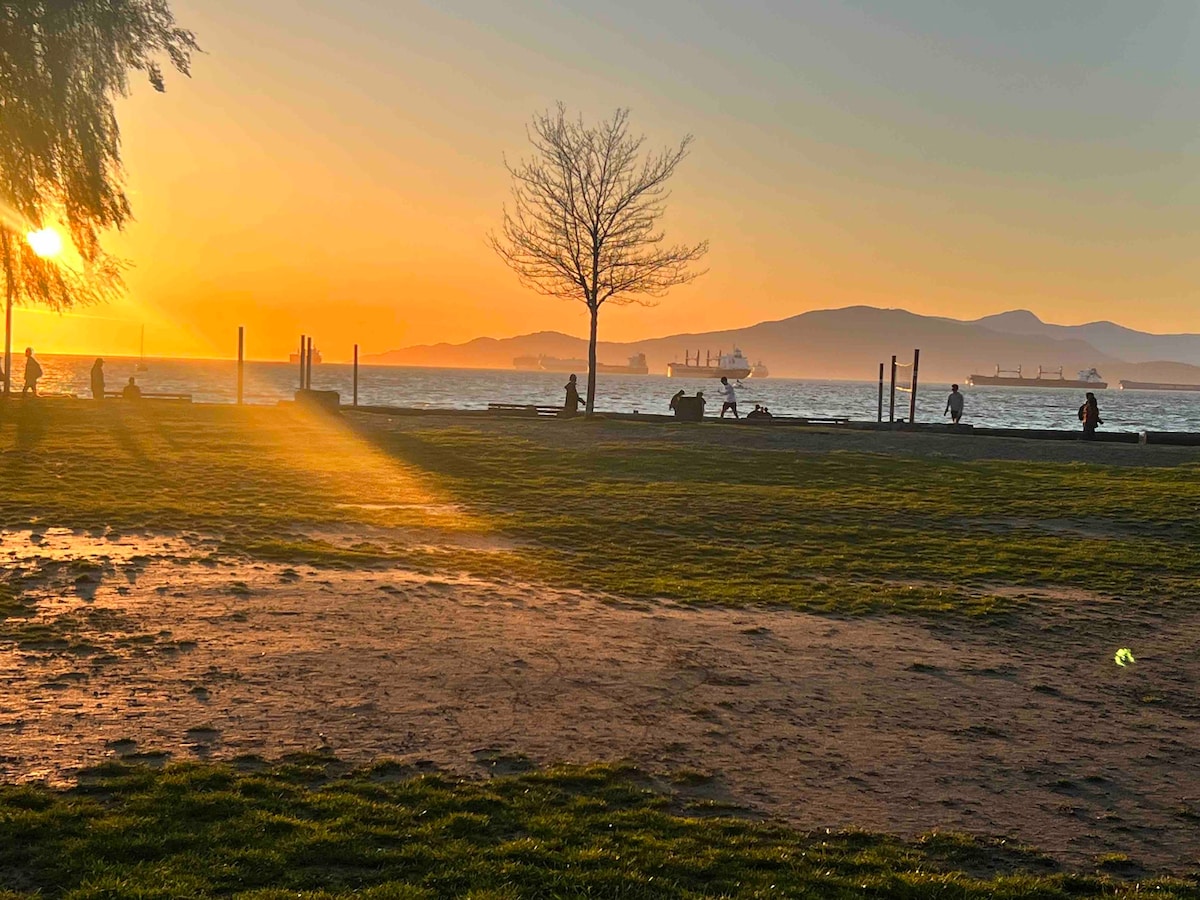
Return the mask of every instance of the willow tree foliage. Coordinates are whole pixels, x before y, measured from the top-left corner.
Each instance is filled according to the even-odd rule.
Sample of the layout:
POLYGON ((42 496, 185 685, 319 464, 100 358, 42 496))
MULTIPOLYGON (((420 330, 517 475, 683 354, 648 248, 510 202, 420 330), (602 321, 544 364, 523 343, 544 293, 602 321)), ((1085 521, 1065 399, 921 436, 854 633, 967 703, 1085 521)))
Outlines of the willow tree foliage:
POLYGON ((4 0, 0 5, 0 272, 6 292, 6 372, 9 368, 11 307, 14 301, 41 303, 60 309, 104 295, 119 284, 117 266, 104 254, 100 239, 105 230, 122 228, 132 215, 124 185, 115 101, 128 93, 131 76, 143 75, 157 91, 164 90, 164 65, 187 75, 192 54, 198 50, 193 34, 177 26, 167 0, 4 0), (72 264, 37 257, 25 235, 49 224, 64 227, 73 249, 72 264))
POLYGON ((534 116, 528 132, 534 155, 516 165, 505 164, 512 178, 512 206, 504 209, 501 234, 489 236, 491 245, 527 287, 545 295, 583 302, 590 314, 586 411, 590 415, 594 409, 598 316, 602 305, 649 304, 675 286, 690 282, 701 274, 691 267, 708 251, 707 241, 691 245, 667 245, 660 225, 669 195, 666 184, 688 152, 693 136, 685 136, 677 147, 642 154, 645 137, 629 134, 628 110, 618 109, 609 119, 590 127, 581 118, 569 119, 561 102, 555 110, 534 116))

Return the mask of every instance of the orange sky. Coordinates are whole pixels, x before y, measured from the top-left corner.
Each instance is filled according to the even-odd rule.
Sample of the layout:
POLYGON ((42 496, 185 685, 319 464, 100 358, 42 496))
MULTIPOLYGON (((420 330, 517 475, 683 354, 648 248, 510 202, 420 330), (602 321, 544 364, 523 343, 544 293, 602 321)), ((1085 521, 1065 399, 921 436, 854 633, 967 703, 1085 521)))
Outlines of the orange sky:
POLYGON ((521 156, 529 113, 560 100, 592 117, 629 105, 635 127, 658 145, 694 131, 696 147, 677 177, 667 228, 672 239, 712 241, 708 276, 650 308, 606 309, 601 338, 616 340, 742 325, 817 308, 863 303, 966 318, 1023 306, 1060 323, 1109 318, 1150 331, 1200 331, 1197 148, 1193 124, 1200 53, 1195 12, 1184 5, 1067 0, 1051 13, 1030 2, 970 12, 935 0, 915 0, 900 14, 882 0, 839 0, 800 15, 763 0, 735 6, 717 0, 595 3, 530 0, 386 4, 364 0, 260 0, 254 4, 179 0, 176 13, 206 47, 190 81, 172 77, 165 96, 140 86, 121 109, 135 223, 108 246, 132 262, 126 299, 75 317, 18 310, 14 345, 35 344, 40 352, 135 353, 144 323, 147 355, 231 356, 238 325, 246 325, 251 358, 283 358, 304 331, 334 360, 411 344, 550 329, 586 335, 584 308, 523 290, 484 243, 508 192, 502 155, 521 156))

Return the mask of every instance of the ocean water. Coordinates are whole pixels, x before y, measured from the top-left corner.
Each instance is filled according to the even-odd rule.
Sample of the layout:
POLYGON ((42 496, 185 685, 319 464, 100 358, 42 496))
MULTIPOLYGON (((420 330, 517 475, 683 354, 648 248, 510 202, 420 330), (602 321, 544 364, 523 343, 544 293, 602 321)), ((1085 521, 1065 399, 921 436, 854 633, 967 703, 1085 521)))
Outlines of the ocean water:
MULTIPOLYGON (((508 370, 472 370, 406 367, 360 366, 359 404, 421 408, 485 409, 489 402, 561 405, 567 374, 508 370)), ((758 402, 781 416, 844 416, 859 420, 876 420, 878 383, 768 378, 746 380, 738 390, 739 409, 743 415, 758 402)), ((1076 410, 1084 399, 1082 390, 965 387, 965 422, 994 427, 1079 428, 1076 410)), ((136 372, 134 359, 108 358, 105 367, 108 390, 117 390, 133 374, 144 391, 189 393, 199 402, 233 403, 236 399, 236 361, 149 359, 147 372, 136 372)), ((1200 431, 1200 393, 1107 390, 1097 392, 1105 430, 1200 431)), ((683 388, 689 395, 702 390, 711 401, 709 410, 718 411, 717 381, 709 379, 670 379, 665 376, 601 375, 598 382, 596 407, 600 411, 667 413, 670 395, 683 388)), ((291 397, 299 382, 299 365, 248 361, 245 372, 245 402, 268 405, 291 397)), ((39 356, 45 372, 40 386, 43 393, 89 396, 91 357, 39 356)), ((948 422, 943 413, 949 384, 931 383, 918 387, 917 422, 948 422)), ((351 402, 352 366, 326 363, 313 367, 313 387, 340 391, 344 403, 351 402)), ((908 394, 897 393, 896 418, 908 418, 908 394)), ((14 356, 15 386, 19 386, 23 360, 14 356)), ((885 384, 884 418, 888 401, 885 384)))

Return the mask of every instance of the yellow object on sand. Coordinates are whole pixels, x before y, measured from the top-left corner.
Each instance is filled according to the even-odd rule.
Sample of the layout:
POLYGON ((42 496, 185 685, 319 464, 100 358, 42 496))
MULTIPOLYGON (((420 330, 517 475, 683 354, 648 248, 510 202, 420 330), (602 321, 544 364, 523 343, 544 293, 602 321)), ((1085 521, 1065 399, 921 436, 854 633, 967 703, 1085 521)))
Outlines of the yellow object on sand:
POLYGON ((1130 649, 1126 648, 1117 649, 1114 659, 1115 663, 1119 666, 1133 665, 1136 661, 1130 649))

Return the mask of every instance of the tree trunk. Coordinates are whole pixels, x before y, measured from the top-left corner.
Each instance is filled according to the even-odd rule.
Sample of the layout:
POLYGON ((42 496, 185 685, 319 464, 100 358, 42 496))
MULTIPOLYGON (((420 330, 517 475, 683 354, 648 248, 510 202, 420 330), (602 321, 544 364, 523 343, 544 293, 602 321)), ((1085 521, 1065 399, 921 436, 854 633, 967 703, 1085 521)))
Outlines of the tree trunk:
POLYGON ((6 228, 1 228, 0 233, 0 241, 3 247, 3 266, 6 288, 5 321, 3 370, 3 397, 8 398, 11 389, 12 369, 11 336, 12 326, 12 312, 15 290, 13 267, 11 255, 12 249, 10 242, 11 232, 6 228))
POLYGON ((589 306, 590 316, 590 331, 588 355, 588 376, 585 412, 587 416, 593 415, 596 384, 597 360, 598 306, 589 306))

